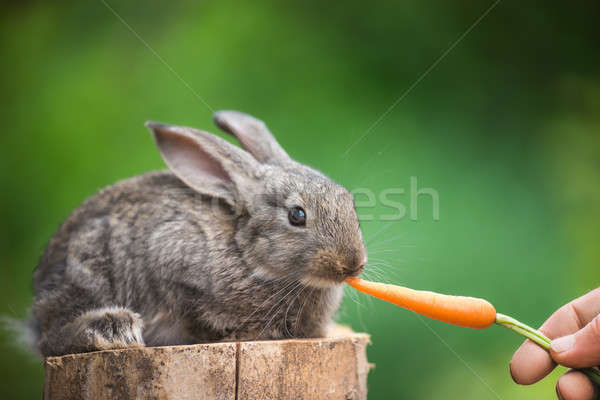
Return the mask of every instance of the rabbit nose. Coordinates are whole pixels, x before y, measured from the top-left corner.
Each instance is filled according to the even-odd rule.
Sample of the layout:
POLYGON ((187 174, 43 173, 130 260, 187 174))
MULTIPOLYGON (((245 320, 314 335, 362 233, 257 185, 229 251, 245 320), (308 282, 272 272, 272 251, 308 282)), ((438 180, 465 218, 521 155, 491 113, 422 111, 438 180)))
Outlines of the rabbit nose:
POLYGON ((366 266, 368 259, 367 255, 365 254, 364 254, 361 260, 360 267, 360 268, 364 268, 366 266))
POLYGON ((352 257, 346 265, 345 269, 349 277, 350 276, 356 276, 360 274, 364 268, 366 264, 367 260, 367 255, 363 252, 359 252, 352 257))
POLYGON ((367 256, 366 252, 364 248, 362 248, 359 252, 358 250, 357 256, 356 256, 358 268, 356 269, 360 269, 364 268, 367 262, 367 256))

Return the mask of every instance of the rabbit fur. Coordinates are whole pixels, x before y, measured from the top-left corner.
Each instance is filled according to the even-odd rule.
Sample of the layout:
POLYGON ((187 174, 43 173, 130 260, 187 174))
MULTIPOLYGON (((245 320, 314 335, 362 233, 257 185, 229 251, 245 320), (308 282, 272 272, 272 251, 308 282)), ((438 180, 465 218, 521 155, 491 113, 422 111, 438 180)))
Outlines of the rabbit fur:
POLYGON ((366 254, 352 196, 348 191, 316 170, 292 160, 276 141, 263 122, 248 115, 233 111, 220 111, 213 116, 217 126, 236 137, 244 150, 215 135, 194 129, 151 122, 146 123, 169 170, 147 173, 109 186, 90 198, 72 213, 49 242, 34 274, 35 298, 29 323, 39 352, 44 356, 141 346, 188 344, 200 342, 323 336, 341 300, 343 279, 360 273, 366 262, 366 254), (289 209, 299 206, 306 212, 305 226, 293 226, 288 219, 289 209))

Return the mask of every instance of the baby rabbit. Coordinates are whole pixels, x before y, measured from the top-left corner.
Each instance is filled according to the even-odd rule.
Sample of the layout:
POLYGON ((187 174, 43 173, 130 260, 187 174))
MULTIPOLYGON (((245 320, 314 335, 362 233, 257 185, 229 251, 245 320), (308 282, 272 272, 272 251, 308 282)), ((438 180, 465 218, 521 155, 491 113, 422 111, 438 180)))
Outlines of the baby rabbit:
POLYGON ((341 299, 343 278, 360 274, 366 262, 366 254, 351 194, 318 171, 292 160, 276 141, 263 122, 248 115, 233 111, 219 111, 214 116, 216 125, 237 138, 245 151, 212 134, 190 128, 147 122, 169 171, 152 172, 119 182, 102 190, 82 204, 61 226, 49 243, 34 275, 35 299, 31 324, 37 347, 43 356, 140 346, 171 345, 226 340, 275 339, 290 337, 318 337, 323 335, 341 299))

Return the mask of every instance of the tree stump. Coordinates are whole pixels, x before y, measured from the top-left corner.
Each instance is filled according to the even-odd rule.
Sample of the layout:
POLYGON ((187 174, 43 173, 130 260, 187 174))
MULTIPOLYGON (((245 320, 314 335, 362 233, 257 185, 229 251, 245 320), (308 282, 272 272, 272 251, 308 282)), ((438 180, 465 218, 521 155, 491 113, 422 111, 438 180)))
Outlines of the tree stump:
POLYGON ((337 327, 328 338, 214 343, 163 347, 148 347, 77 354, 45 358, 45 368, 44 399, 207 399, 239 400, 282 399, 366 399, 367 391, 366 381, 368 372, 371 367, 366 358, 366 345, 370 343, 368 334, 354 333, 347 328, 337 327))

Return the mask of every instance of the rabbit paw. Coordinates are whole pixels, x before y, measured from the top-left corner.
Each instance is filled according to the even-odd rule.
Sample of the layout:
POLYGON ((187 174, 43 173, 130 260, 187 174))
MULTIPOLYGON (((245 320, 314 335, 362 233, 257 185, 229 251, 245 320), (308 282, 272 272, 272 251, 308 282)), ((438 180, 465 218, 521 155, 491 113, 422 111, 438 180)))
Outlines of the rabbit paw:
POLYGON ((77 321, 88 345, 94 350, 105 350, 144 346, 143 336, 142 335, 143 321, 139 315, 127 309, 114 307, 95 310, 88 312, 79 317, 77 321))

